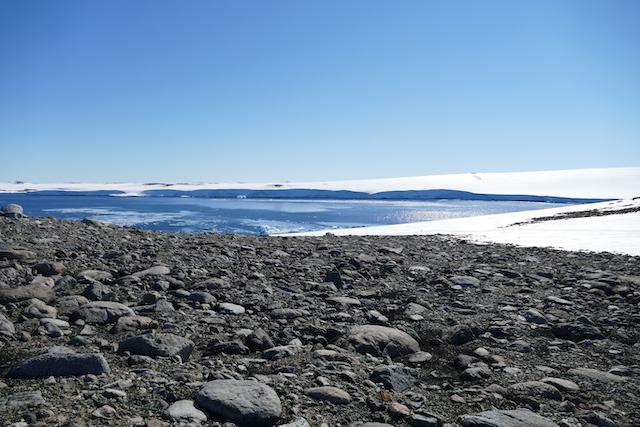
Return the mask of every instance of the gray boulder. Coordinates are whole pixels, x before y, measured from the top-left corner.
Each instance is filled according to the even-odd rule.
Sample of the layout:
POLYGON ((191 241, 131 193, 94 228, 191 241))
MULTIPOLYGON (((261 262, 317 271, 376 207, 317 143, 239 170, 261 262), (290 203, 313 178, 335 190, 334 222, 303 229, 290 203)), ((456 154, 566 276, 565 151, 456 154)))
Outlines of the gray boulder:
POLYGON ((181 422, 203 422, 207 420, 206 414, 194 406, 194 402, 190 400, 179 400, 170 405, 166 410, 165 413, 167 417, 174 421, 181 422))
POLYGON ((13 337, 16 331, 15 332, 15 327, 11 321, 5 316, 1 313, 0 314, 0 335, 2 335, 8 337, 13 337))
POLYGON ((244 425, 259 426, 272 426, 280 419, 282 412, 281 402, 277 394, 271 387, 255 381, 243 380, 215 380, 205 384, 197 394, 195 399, 198 405, 213 415, 228 420, 244 425))
POLYGON ((154 358, 159 357, 165 357, 180 356, 183 362, 188 360, 194 348, 194 343, 189 339, 176 335, 168 333, 162 333, 154 334, 153 333, 136 336, 125 339, 119 343, 118 352, 121 353, 128 352, 132 354, 139 355, 149 356, 154 358))
POLYGON ((24 212, 22 206, 15 204, 8 204, 0 207, 0 215, 7 217, 18 219, 24 217, 24 212))
POLYGON ((0 248, 0 260, 31 260, 36 258, 36 254, 31 251, 20 249, 4 248, 0 248))
POLYGON ((37 283, 13 288, 0 288, 0 303, 5 304, 10 303, 14 303, 35 298, 46 302, 50 302, 55 298, 55 294, 53 290, 44 284, 37 283))
POLYGON ((24 309, 23 313, 26 317, 37 318, 57 318, 57 309, 48 305, 42 301, 38 299, 33 299, 28 306, 24 309))
POLYGON ((408 334, 400 330, 393 328, 377 325, 354 326, 349 332, 348 339, 354 346, 356 351, 363 354, 369 353, 375 356, 389 355, 391 357, 398 357, 418 352, 420 349, 418 342, 408 334))
POLYGON ((464 415, 460 417, 461 424, 465 427, 555 427, 559 427, 556 423, 527 409, 516 409, 514 410, 494 410, 468 415, 464 415))
POLYGON ((562 395, 556 387, 547 383, 539 381, 527 381, 525 382, 517 383, 510 386, 506 389, 510 398, 516 401, 528 402, 530 400, 540 398, 554 400, 562 400, 562 395))
POLYGON ((0 399, 0 412, 22 410, 26 408, 32 408, 41 406, 45 404, 45 401, 40 391, 27 391, 14 393, 0 399))
POLYGON ((89 303, 89 301, 86 297, 79 295, 69 295, 58 298, 56 302, 56 306, 58 310, 58 314, 63 315, 68 315, 74 312, 83 306, 89 303))
POLYGON ((106 324, 116 322, 119 317, 135 315, 132 309, 120 303, 108 301, 95 301, 84 305, 79 308, 73 313, 75 317, 79 318, 88 323, 106 324))

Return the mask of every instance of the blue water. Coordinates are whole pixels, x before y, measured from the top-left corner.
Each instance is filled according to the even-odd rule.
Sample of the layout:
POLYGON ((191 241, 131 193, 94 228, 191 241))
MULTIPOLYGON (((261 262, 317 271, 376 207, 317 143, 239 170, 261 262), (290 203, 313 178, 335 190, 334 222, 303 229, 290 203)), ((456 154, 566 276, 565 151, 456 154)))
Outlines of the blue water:
POLYGON ((556 203, 504 201, 439 200, 433 201, 316 200, 214 199, 173 197, 128 197, 20 194, 0 194, 0 205, 15 203, 22 205, 29 216, 51 216, 56 218, 77 220, 86 218, 126 226, 165 231, 194 232, 213 232, 263 234, 319 230, 337 228, 393 224, 463 217, 555 207, 561 205, 556 203))

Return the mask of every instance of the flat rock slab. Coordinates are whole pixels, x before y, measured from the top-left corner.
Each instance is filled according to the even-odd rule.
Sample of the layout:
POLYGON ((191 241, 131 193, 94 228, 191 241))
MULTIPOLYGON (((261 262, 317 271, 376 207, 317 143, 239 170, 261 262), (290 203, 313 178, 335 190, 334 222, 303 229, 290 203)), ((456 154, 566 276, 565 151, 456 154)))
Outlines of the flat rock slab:
POLYGON ((577 322, 575 323, 561 323, 553 326, 552 331, 555 336, 559 338, 577 342, 589 339, 592 340, 597 340, 604 339, 604 335, 602 333, 597 327, 590 325, 585 325, 577 322))
POLYGON ((525 382, 517 383, 512 385, 507 388, 507 392, 512 399, 522 401, 531 398, 541 398, 553 400, 562 400, 562 395, 558 389, 553 385, 539 381, 527 381, 525 382))
POLYGON ((621 376, 591 368, 576 368, 568 371, 568 373, 576 376, 605 383, 618 382, 622 382, 627 381, 627 378, 621 376))
POLYGON ((271 426, 276 424, 280 418, 282 413, 281 401, 276 393, 271 387, 255 381, 243 380, 217 380, 206 383, 197 395, 195 399, 198 405, 213 415, 217 417, 244 425, 257 426, 271 426))
POLYGON ((460 286, 464 288, 476 288, 480 286, 480 280, 474 277, 470 276, 452 276, 449 280, 454 284, 460 286))
POLYGON ((17 249, 4 248, 0 248, 0 260, 32 260, 36 258, 36 253, 27 250, 17 249))
POLYGON ((56 351, 33 357, 22 362, 10 371, 8 376, 12 378, 30 379, 47 378, 51 376, 58 377, 66 377, 93 374, 97 375, 110 373, 110 368, 104 356, 100 353, 84 354, 56 351))
POLYGON ((118 353, 130 352, 131 354, 149 356, 154 358, 159 357, 165 357, 180 356, 183 362, 188 360, 194 348, 194 343, 189 339, 176 335, 168 333, 151 334, 151 333, 125 339, 119 343, 118 353))
POLYGON ((88 323, 106 324, 116 322, 121 316, 131 316, 135 315, 134 311, 130 308, 120 303, 108 301, 94 301, 80 307, 74 312, 74 316, 83 320, 88 323))
POLYGON ((154 276, 160 276, 169 274, 171 270, 168 267, 164 266, 155 266, 148 269, 134 273, 133 276, 137 277, 154 276))
POLYGON ((566 391, 570 392, 579 391, 579 386, 575 382, 568 380, 559 378, 551 377, 546 377, 540 380, 540 381, 545 383, 550 384, 562 391, 566 391))
POLYGON ((391 357, 398 357, 418 352, 420 349, 419 343, 407 333, 397 329, 378 325, 354 326, 349 332, 348 339, 354 346, 356 351, 363 354, 369 353, 375 356, 389 355, 391 357))
POLYGON ((0 303, 5 304, 10 303, 14 303, 35 298, 45 302, 49 302, 55 299, 55 294, 53 290, 44 284, 37 283, 13 288, 0 288, 0 303))
POLYGON ((113 279, 111 272, 100 270, 90 269, 88 270, 84 270, 76 274, 77 279, 84 279, 96 281, 109 281, 113 279))
POLYGON ((464 415, 460 417, 461 424, 465 427, 555 427, 559 427, 556 423, 529 410, 525 409, 517 409, 513 410, 494 410, 468 415, 464 415))

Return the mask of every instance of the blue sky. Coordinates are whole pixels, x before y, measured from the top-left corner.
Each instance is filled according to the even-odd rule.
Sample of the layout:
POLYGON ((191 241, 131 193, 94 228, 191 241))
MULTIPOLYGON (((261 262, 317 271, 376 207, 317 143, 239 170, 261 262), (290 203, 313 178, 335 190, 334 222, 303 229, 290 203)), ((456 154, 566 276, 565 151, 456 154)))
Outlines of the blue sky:
POLYGON ((536 170, 589 167, 636 166, 640 160, 640 2, 607 0, 455 1, 276 1, 129 1, 7 0, 0 2, 0 180, 57 181, 251 181, 342 179, 422 175, 453 172, 536 170))

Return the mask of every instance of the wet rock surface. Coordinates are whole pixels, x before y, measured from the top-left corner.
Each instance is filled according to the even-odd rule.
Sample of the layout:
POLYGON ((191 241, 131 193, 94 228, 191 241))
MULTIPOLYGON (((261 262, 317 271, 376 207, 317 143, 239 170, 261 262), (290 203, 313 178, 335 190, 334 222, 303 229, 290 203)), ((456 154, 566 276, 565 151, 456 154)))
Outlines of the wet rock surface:
POLYGON ((577 253, 499 245, 475 245, 444 237, 344 237, 292 238, 152 232, 99 224, 12 215, 0 218, 0 425, 75 426, 195 426, 199 425, 384 426, 631 426, 640 425, 640 259, 621 255, 577 253))

